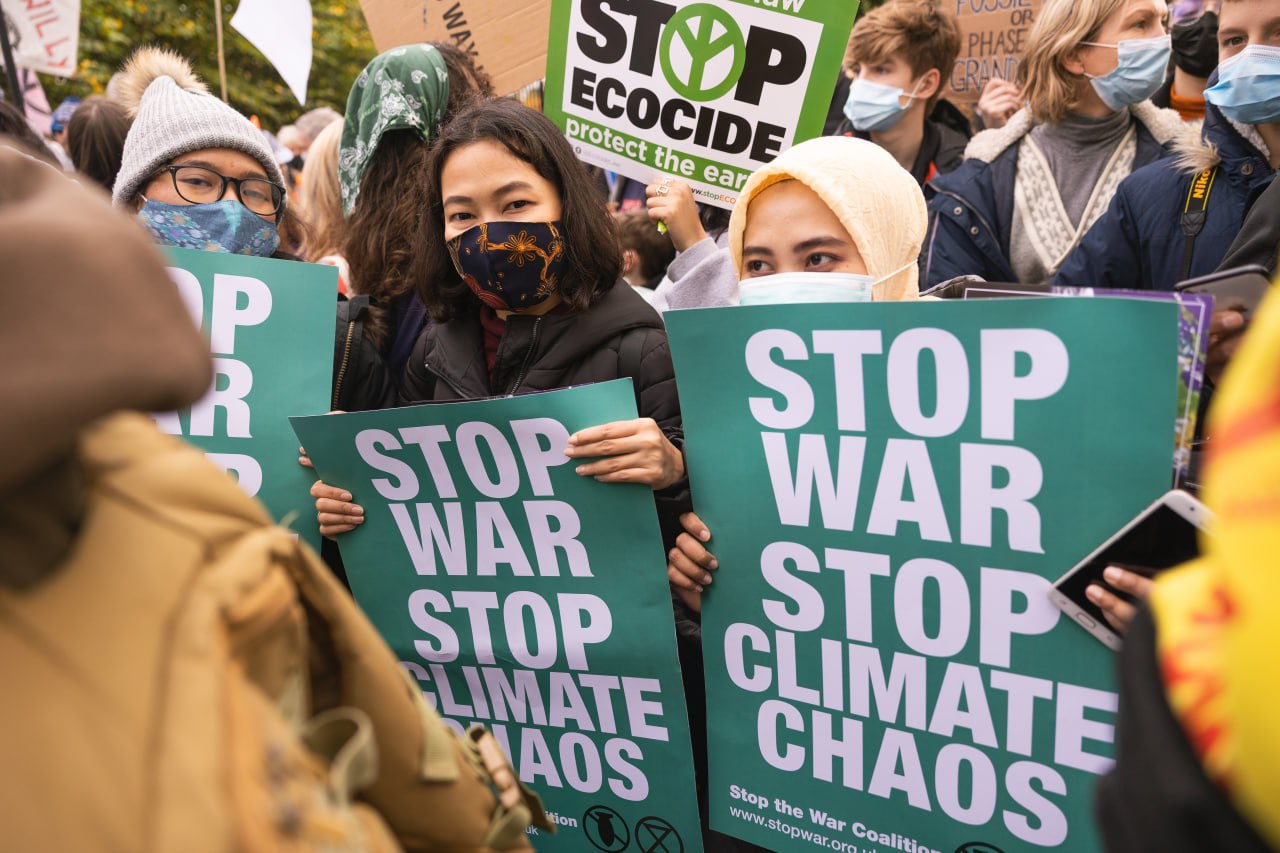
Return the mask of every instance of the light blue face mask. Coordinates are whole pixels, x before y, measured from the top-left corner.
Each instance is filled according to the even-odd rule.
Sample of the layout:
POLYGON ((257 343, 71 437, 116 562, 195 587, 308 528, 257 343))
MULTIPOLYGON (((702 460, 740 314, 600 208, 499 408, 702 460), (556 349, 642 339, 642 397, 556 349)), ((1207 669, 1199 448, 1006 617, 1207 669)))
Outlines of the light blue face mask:
POLYGON ((865 275, 842 273, 808 272, 780 273, 743 280, 739 287, 739 304, 743 306, 775 304, 856 303, 872 301, 874 287, 915 265, 913 261, 878 279, 865 275))
POLYGON ((1106 75, 1090 78, 1093 88, 1105 105, 1115 111, 1143 102, 1156 93, 1164 82, 1172 50, 1170 35, 1165 35, 1151 38, 1122 40, 1116 45, 1084 41, 1085 45, 1117 49, 1118 66, 1106 75))
POLYGON ((137 216, 148 228, 157 242, 163 245, 261 257, 272 257, 279 245, 277 226, 253 213, 237 200, 229 199, 211 203, 183 205, 159 202, 147 199, 137 216))
POLYGON ((1204 92, 1205 99, 1223 112, 1229 119, 1243 124, 1258 125, 1280 121, 1280 47, 1267 45, 1250 45, 1240 53, 1219 64, 1219 82, 1204 92))
POLYGON ((901 99, 905 97, 914 100, 920 84, 909 94, 902 89, 859 78, 852 83, 843 112, 858 132, 884 132, 895 126, 911 105, 902 106, 901 99))

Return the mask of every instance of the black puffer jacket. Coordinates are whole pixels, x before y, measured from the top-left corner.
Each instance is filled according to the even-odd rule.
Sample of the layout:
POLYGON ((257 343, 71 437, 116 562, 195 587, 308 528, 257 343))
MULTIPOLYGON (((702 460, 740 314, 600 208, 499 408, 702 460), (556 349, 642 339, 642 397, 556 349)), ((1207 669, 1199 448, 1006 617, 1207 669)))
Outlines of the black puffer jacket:
POLYGON ((365 335, 365 326, 369 319, 370 299, 366 296, 356 296, 348 300, 340 299, 337 308, 331 409, 348 412, 377 410, 394 406, 397 400, 397 391, 382 356, 365 335))
POLYGON ((1246 265, 1260 265, 1273 274, 1277 271, 1277 256, 1280 252, 1280 179, 1274 179, 1263 189, 1254 191, 1254 197, 1249 200, 1246 214, 1238 234, 1220 265, 1219 271, 1246 265))
MULTIPOLYGON (((539 392, 616 379, 629 374, 636 386, 639 416, 654 419, 674 446, 683 450, 683 436, 676 383, 665 331, 658 314, 624 282, 619 281, 585 312, 510 316, 498 350, 492 385, 489 380, 479 319, 473 313, 427 327, 422 333, 406 366, 401 403, 407 405, 428 401, 450 401, 539 392)), ((674 543, 680 513, 689 509, 687 482, 657 493, 657 504, 666 544, 674 543)))

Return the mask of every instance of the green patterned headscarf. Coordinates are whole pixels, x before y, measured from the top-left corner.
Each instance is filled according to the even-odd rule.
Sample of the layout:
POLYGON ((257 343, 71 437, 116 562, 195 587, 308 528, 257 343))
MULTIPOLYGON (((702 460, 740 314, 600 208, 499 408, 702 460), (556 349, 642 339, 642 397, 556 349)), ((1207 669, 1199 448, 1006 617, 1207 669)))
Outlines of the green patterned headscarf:
POLYGON ((359 75, 348 97, 339 154, 339 176, 344 215, 349 216, 354 207, 365 171, 385 133, 395 130, 413 130, 426 144, 433 138, 439 126, 448 97, 448 72, 443 58, 433 45, 419 44, 391 49, 374 58, 359 75))

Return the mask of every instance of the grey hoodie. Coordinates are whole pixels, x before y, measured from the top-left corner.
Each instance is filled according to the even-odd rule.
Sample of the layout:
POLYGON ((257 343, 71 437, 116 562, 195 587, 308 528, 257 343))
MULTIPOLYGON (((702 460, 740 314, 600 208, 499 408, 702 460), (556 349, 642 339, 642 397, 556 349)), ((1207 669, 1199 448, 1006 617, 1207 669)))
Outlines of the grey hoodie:
POLYGON ((704 307, 725 307, 739 305, 739 284, 727 246, 728 236, 727 230, 714 240, 708 236, 678 255, 668 267, 667 274, 654 293, 650 303, 660 314, 670 310, 704 307))

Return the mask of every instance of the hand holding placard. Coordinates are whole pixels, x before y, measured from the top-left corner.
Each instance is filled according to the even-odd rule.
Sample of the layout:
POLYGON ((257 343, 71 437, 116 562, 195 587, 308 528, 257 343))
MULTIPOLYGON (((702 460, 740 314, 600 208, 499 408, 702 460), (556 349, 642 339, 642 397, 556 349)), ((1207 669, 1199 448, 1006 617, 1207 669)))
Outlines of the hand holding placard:
MULTIPOLYGON (((608 808, 619 831, 661 817, 688 852, 699 850, 698 818, 690 768, 690 748, 666 580, 656 571, 662 552, 651 489, 599 483, 575 472, 576 462, 564 453, 572 433, 592 439, 597 418, 609 426, 636 425, 634 393, 625 381, 541 394, 294 420, 296 429, 326 481, 341 482, 351 491, 325 485, 326 500, 361 499, 365 521, 340 542, 353 593, 430 701, 455 728, 484 723, 512 758, 520 779, 542 795, 559 832, 532 839, 540 850, 587 850, 594 830, 589 816, 608 808)), ((600 441, 629 443, 622 435, 593 435, 600 441)))

